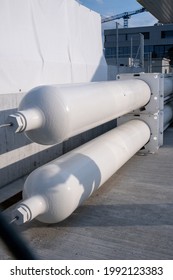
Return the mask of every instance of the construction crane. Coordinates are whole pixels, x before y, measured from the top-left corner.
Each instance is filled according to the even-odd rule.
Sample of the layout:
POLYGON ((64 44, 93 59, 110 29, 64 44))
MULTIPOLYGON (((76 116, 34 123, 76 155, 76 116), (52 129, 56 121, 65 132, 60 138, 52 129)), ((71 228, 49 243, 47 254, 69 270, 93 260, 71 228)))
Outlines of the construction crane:
POLYGON ((146 11, 146 9, 144 8, 139 9, 134 11, 121 13, 121 14, 116 15, 104 18, 102 18, 101 22, 104 23, 119 19, 123 18, 124 20, 124 28, 127 28, 128 26, 128 19, 133 15, 141 13, 146 11))

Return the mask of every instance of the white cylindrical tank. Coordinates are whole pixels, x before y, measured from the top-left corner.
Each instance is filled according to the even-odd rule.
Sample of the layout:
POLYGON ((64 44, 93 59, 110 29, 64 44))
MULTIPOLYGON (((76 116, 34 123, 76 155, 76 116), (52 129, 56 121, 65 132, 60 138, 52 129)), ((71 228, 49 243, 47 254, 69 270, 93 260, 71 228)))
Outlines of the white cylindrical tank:
POLYGON ((33 89, 29 92, 24 97, 19 106, 19 110, 15 115, 10 115, 8 119, 9 123, 12 123, 12 128, 18 132, 25 131, 26 135, 33 141, 42 144, 49 145, 59 143, 73 136, 97 126, 141 107, 148 103, 150 98, 150 89, 145 81, 134 79, 132 80, 122 81, 96 82, 84 84, 64 85, 41 86, 33 89))
POLYGON ((173 120, 173 102, 169 102, 171 103, 167 103, 164 107, 164 130, 168 127, 173 120))
POLYGON ((164 95, 165 97, 173 93, 173 77, 171 76, 169 77, 164 77, 164 95))
POLYGON ((109 178, 127 161, 140 149, 149 141, 150 135, 150 130, 147 124, 139 120, 132 120, 106 133, 76 149, 45 165, 39 168, 30 174, 27 179, 24 186, 23 195, 24 201, 19 204, 19 205, 13 213, 13 218, 17 218, 17 223, 21 224, 36 218, 40 221, 46 223, 56 223, 62 221, 72 214, 73 211, 109 178))

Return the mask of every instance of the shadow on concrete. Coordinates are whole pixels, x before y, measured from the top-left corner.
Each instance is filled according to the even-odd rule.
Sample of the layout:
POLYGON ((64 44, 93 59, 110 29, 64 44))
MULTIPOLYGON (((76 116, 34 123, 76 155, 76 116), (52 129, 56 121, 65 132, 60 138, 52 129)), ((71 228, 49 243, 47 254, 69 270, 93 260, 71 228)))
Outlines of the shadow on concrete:
MULTIPOLYGON (((173 204, 169 203, 165 204, 145 204, 113 205, 81 206, 78 210, 74 215, 74 220, 76 215, 80 215, 84 216, 80 221, 80 225, 85 226, 89 225, 100 226, 150 226, 169 225, 173 225, 173 219, 171 218, 173 215, 173 204), (85 218, 86 214, 88 217, 88 213, 92 214, 89 219, 85 218)), ((60 225, 63 226, 63 223, 60 225)))
POLYGON ((79 207, 68 219, 60 223, 55 225, 50 226, 69 227, 71 226, 76 227, 101 226, 101 227, 124 226, 154 226, 169 225, 173 226, 173 218, 172 220, 173 212, 173 204, 169 203, 167 204, 136 204, 130 205, 132 204, 126 205, 101 205, 91 206, 93 205, 79 207))
POLYGON ((93 226, 110 227, 114 226, 116 227, 121 226, 119 227, 126 226, 148 226, 173 225, 173 219, 171 218, 173 215, 173 204, 168 204, 156 205, 146 204, 140 205, 133 204, 135 205, 112 205, 90 206, 82 206, 68 218, 68 220, 62 222, 57 226, 64 227, 76 226, 83 227, 93 226))
POLYGON ((173 212, 173 204, 169 203, 165 204, 145 204, 107 205, 93 205, 81 206, 77 209, 65 220, 59 223, 53 224, 45 224, 34 220, 27 224, 21 225, 21 230, 25 231, 29 228, 45 228, 49 227, 53 228, 57 228, 84 227, 123 227, 146 226, 173 226, 173 218, 172 220, 173 212))

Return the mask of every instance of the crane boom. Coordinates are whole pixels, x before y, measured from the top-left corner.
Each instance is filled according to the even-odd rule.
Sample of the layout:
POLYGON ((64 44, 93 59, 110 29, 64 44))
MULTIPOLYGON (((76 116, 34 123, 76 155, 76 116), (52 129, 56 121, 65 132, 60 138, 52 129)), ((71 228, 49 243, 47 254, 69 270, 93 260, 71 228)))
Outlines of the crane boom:
POLYGON ((119 19, 123 18, 124 20, 124 27, 128 27, 128 19, 133 15, 144 12, 147 10, 144 8, 140 8, 142 9, 134 10, 136 11, 126 12, 119 14, 104 18, 102 18, 101 22, 104 23, 119 19))

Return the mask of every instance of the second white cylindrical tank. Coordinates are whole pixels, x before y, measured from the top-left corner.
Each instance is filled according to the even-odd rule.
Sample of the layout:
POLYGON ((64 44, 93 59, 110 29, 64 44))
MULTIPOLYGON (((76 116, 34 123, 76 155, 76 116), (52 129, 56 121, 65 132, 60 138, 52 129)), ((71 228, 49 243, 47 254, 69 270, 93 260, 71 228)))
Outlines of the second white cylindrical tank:
POLYGON ((173 77, 171 76, 169 77, 164 77, 164 95, 165 97, 173 93, 173 77))
POLYGON ((169 103, 167 103, 164 107, 164 130, 168 127, 173 120, 173 101, 169 103))
POLYGON ((56 223, 65 219, 97 189, 104 183, 127 161, 140 149, 149 141, 150 135, 150 130, 147 124, 139 120, 132 120, 108 132, 61 157, 37 169, 29 175, 24 186, 23 195, 24 200, 13 213, 13 218, 16 217, 18 225, 36 218, 41 222, 50 223, 56 223))
POLYGON ((26 135, 33 141, 42 144, 54 144, 59 143, 73 136, 97 126, 134 110, 144 106, 150 100, 150 88, 143 80, 132 79, 134 80, 121 81, 97 82, 84 84, 64 85, 40 86, 28 92, 19 105, 19 110, 16 116, 9 117, 9 121, 13 124, 12 128, 16 128, 16 124, 19 125, 18 132, 25 131, 26 135))

